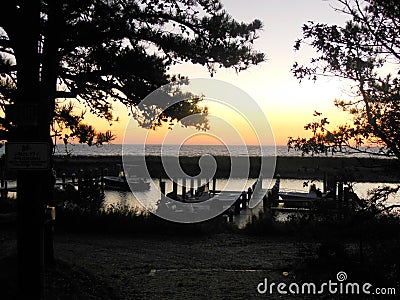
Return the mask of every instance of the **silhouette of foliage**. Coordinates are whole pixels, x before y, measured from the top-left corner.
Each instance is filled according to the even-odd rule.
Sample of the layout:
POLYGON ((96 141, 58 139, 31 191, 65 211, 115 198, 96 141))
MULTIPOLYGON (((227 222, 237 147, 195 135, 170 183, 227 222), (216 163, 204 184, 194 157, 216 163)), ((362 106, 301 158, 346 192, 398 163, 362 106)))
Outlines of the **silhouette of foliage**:
POLYGON ((76 113, 74 110, 74 106, 72 102, 65 103, 67 104, 56 103, 55 110, 55 115, 51 126, 52 128, 52 136, 54 139, 54 146, 57 142, 57 139, 62 140, 67 154, 69 153, 68 148, 68 144, 72 141, 77 141, 80 143, 85 143, 90 146, 94 145, 98 146, 110 142, 116 138, 111 131, 101 132, 96 131, 94 127, 83 123, 85 112, 76 113))
MULTIPOLYGON (((56 80, 43 80, 41 84, 54 92, 46 93, 52 102, 55 98, 73 98, 84 104, 93 113, 111 122, 113 120, 112 105, 114 101, 120 101, 132 110, 133 115, 139 118, 145 117, 145 112, 135 109, 139 102, 152 91, 168 83, 183 80, 184 76, 168 74, 169 67, 177 63, 190 62, 206 66, 212 75, 219 68, 233 68, 238 72, 264 60, 264 54, 253 50, 253 44, 262 25, 259 19, 249 23, 236 22, 224 9, 219 0, 124 0, 116 1, 94 0, 41 1, 41 20, 43 29, 39 44, 43 73, 51 79, 51 74, 56 74, 56 80)), ((16 41, 20 42, 18 18, 20 7, 15 1, 5 1, 0 12, 0 72, 2 80, 17 83, 17 73, 18 51, 12 47, 16 41)), ((159 120, 178 121, 193 113, 206 114, 206 108, 199 106, 199 98, 191 97, 164 111, 159 120)), ((4 86, 0 86, 0 100, 3 104, 13 98, 7 94, 13 91, 4 86)), ((92 143, 91 128, 81 127, 83 131, 88 131, 89 135, 84 141, 92 143)), ((208 125, 190 124, 185 125, 203 129, 208 125)), ((107 135, 100 135, 97 140, 107 139, 107 135)), ((200 117, 197 121, 204 122, 204 118, 200 117)), ((156 121, 155 126, 162 124, 156 121)))
POLYGON ((203 100, 203 96, 194 95, 190 92, 184 92, 181 88, 182 85, 186 85, 188 81, 184 80, 166 85, 156 90, 143 102, 136 106, 133 112, 134 118, 138 121, 139 125, 145 128, 155 129, 164 123, 168 123, 171 129, 176 121, 180 122, 183 127, 187 127, 191 126, 199 130, 205 131, 209 129, 209 122, 207 117, 208 113, 208 106, 202 107, 198 104, 203 100))
MULTIPOLYGON (((111 142, 116 137, 109 131, 103 132, 99 132, 94 129, 93 126, 83 123, 85 112, 81 111, 78 115, 74 110, 76 110, 73 103, 71 102, 64 104, 56 102, 55 107, 53 121, 51 125, 52 132, 52 136, 54 139, 54 146, 56 143, 58 138, 62 140, 65 146, 73 140, 90 145, 100 145, 111 142)), ((16 86, 6 77, 5 79, 0 81, 0 101, 1 109, 4 113, 8 108, 8 116, 11 113, 10 108, 15 96, 16 86)), ((9 121, 13 118, 7 117, 9 118, 0 118, 0 140, 7 140, 15 125, 9 121)), ((15 109, 12 114, 18 113, 15 109)), ((68 154, 67 147, 65 149, 68 154)))
MULTIPOLYGON (((343 26, 315 23, 311 21, 303 26, 303 38, 296 41, 294 47, 297 51, 304 45, 309 45, 316 50, 317 55, 312 58, 308 66, 303 66, 296 62, 292 68, 294 76, 300 80, 307 79, 316 80, 321 76, 333 76, 349 82, 351 87, 352 100, 335 100, 335 105, 342 110, 351 114, 353 118, 352 124, 344 124, 332 130, 328 129, 328 119, 322 117, 320 113, 315 112, 314 117, 321 118, 306 125, 304 129, 312 131, 312 138, 290 137, 288 141, 288 148, 298 150, 305 154, 313 154, 342 152, 346 153, 361 152, 400 159, 400 80, 399 76, 400 58, 400 5, 398 1, 356 0, 336 0, 343 7, 335 9, 349 16, 350 20, 343 26), (380 151, 372 151, 371 146, 377 147, 380 151)), ((389 195, 397 194, 399 187, 391 187, 383 186, 371 191, 365 211, 373 216, 398 208, 397 205, 386 205, 389 195)))
POLYGON ((294 76, 300 80, 307 79, 316 80, 321 76, 332 76, 349 81, 351 86, 352 101, 335 100, 335 105, 353 116, 353 123, 340 126, 334 130, 328 130, 327 126, 328 122, 326 118, 306 125, 305 129, 312 131, 312 138, 289 138, 288 146, 307 153, 346 152, 359 151, 370 152, 365 146, 379 146, 379 151, 371 154, 400 157, 400 86, 398 69, 400 65, 400 6, 397 1, 353 0, 337 0, 342 7, 336 9, 352 18, 342 26, 317 23, 311 21, 303 26, 303 38, 296 42, 294 47, 297 51, 304 45, 309 45, 316 50, 317 55, 312 58, 308 67, 295 62, 292 69, 294 76))

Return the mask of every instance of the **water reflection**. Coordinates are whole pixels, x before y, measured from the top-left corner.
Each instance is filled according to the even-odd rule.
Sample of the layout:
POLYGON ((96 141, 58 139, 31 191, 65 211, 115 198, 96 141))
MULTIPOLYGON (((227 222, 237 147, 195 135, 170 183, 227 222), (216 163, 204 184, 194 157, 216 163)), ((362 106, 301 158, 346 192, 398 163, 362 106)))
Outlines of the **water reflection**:
MULTIPOLYGON (((131 192, 111 191, 105 191, 105 207, 117 206, 118 205, 124 206, 138 210, 143 210, 143 206, 131 192)), ((282 191, 289 191, 308 192, 310 186, 304 185, 305 180, 293 179, 281 179, 280 187, 282 191)), ((395 184, 375 183, 355 183, 353 186, 354 191, 358 194, 360 198, 367 198, 369 190, 386 185, 395 186, 395 184)), ((151 187, 149 191, 140 192, 140 199, 145 199, 149 201, 149 203, 153 203, 160 198, 160 191, 151 187)), ((241 189, 243 185, 243 180, 239 179, 229 179, 231 186, 237 191, 245 190, 253 184, 255 180, 251 179, 247 180, 244 189, 241 189)), ((219 190, 224 189, 228 182, 228 179, 218 179, 216 183, 216 189, 219 190)), ((392 195, 388 200, 388 204, 400 204, 400 192, 395 195, 392 195)), ((166 183, 166 192, 172 191, 172 180, 164 180, 166 183)), ((323 181, 314 181, 308 184, 314 183, 318 189, 323 189, 323 181)), ((263 183, 263 188, 269 188, 266 179, 263 183)), ((274 180, 270 183, 274 185, 274 180)), ((156 180, 157 185, 158 187, 158 180, 156 180)))

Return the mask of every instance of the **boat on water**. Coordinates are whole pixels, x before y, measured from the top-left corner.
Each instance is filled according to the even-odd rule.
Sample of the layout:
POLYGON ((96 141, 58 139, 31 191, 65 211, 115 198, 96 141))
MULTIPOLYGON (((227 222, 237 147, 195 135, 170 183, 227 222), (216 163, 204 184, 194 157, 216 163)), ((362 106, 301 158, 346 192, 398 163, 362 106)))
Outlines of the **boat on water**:
POLYGON ((361 206, 362 202, 357 195, 352 189, 351 187, 345 187, 337 185, 331 189, 323 192, 314 185, 316 184, 312 184, 308 192, 286 191, 279 191, 279 178, 272 190, 273 192, 275 188, 275 206, 280 209, 284 208, 293 209, 311 209, 319 207, 328 208, 336 208, 340 202, 350 203, 350 202, 356 205, 361 206))
POLYGON ((310 208, 314 206, 317 201, 321 201, 325 199, 323 195, 319 196, 314 193, 290 192, 279 192, 277 202, 278 202, 278 206, 289 208, 310 208))
POLYGON ((209 189, 208 185, 202 185, 195 191, 194 191, 192 195, 191 191, 186 192, 184 196, 173 192, 168 193, 166 196, 170 199, 182 202, 183 203, 198 203, 206 201, 210 199, 212 194, 209 189))
POLYGON ((105 189, 112 190, 127 191, 131 190, 134 191, 145 191, 150 189, 150 183, 146 180, 142 178, 135 176, 131 175, 127 177, 122 169, 117 176, 103 176, 103 180, 105 189))

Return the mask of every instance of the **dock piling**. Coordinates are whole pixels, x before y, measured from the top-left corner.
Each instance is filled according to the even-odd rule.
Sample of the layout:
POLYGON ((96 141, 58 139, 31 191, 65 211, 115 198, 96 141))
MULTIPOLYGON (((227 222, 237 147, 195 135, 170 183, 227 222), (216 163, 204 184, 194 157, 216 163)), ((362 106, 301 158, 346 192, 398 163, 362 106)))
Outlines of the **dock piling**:
POLYGON ((216 188, 216 176, 214 176, 212 180, 213 180, 212 185, 212 189, 214 194, 215 194, 216 188))
POLYGON ((338 198, 338 206, 339 210, 342 209, 343 205, 343 196, 344 192, 343 187, 343 183, 342 181, 338 183, 338 195, 337 200, 338 198))
POLYGON ((173 195, 176 197, 178 194, 178 179, 173 179, 173 195))
POLYGON ((162 200, 165 196, 166 194, 166 183, 160 179, 160 184, 161 196, 162 200))
POLYGON ((240 199, 241 205, 241 209, 243 209, 241 210, 246 209, 247 205, 247 194, 244 190, 241 194, 240 198, 241 200, 240 199))
POLYGON ((61 174, 62 184, 63 189, 65 189, 66 183, 66 173, 64 172, 61 174))
POLYGON ((192 198, 194 195, 194 178, 191 178, 190 189, 190 194, 192 198))
POLYGON ((248 205, 250 201, 253 193, 253 191, 251 187, 249 187, 247 191, 247 203, 248 205))
POLYGON ((185 200, 186 198, 186 178, 182 178, 182 200, 185 200))
POLYGON ((75 185, 76 179, 76 173, 72 173, 71 176, 72 180, 72 184, 75 185))

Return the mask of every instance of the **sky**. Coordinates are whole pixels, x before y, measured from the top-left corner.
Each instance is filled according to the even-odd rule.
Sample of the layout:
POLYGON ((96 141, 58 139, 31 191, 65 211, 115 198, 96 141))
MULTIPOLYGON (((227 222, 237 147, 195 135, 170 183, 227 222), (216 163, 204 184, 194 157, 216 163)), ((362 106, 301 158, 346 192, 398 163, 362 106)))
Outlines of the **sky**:
MULTIPOLYGON (((313 120, 313 112, 318 111, 328 118, 332 125, 346 122, 350 119, 347 114, 339 111, 333 104, 334 99, 344 99, 349 97, 346 92, 346 84, 335 79, 322 79, 315 82, 305 80, 301 84, 293 76, 290 70, 294 62, 307 62, 314 54, 313 49, 302 48, 298 53, 293 50, 293 46, 296 40, 302 37, 302 25, 310 20, 332 24, 342 25, 346 20, 346 16, 335 11, 332 7, 338 5, 335 1, 313 0, 221 0, 225 8, 236 20, 248 22, 256 18, 261 20, 264 26, 254 46, 257 50, 265 53, 267 60, 259 65, 251 67, 247 70, 237 73, 233 70, 219 69, 213 78, 227 82, 239 88, 249 95, 259 106, 269 123, 277 145, 285 145, 289 137, 305 136, 304 125, 313 120)), ((221 143, 236 144, 241 142, 211 124, 211 129, 208 133, 197 132, 192 129, 184 129, 177 125, 172 131, 165 128, 149 133, 147 143, 167 143, 217 144, 221 143)), ((129 133, 125 134, 125 129, 129 121, 126 109, 121 105, 116 105, 115 110, 121 121, 110 126, 104 121, 92 120, 98 130, 111 130, 118 137, 113 143, 141 143, 141 140, 136 138, 135 130, 140 134, 147 131, 131 124, 129 133)), ((225 109, 214 108, 210 102, 210 114, 228 119, 238 131, 244 143, 251 144, 258 144, 257 140, 244 123, 253 121, 241 119, 233 114, 227 117, 228 113, 225 109)), ((171 67, 171 73, 178 73, 193 78, 211 78, 206 67, 186 63, 171 67)), ((268 139, 268 144, 275 142, 268 139)))

